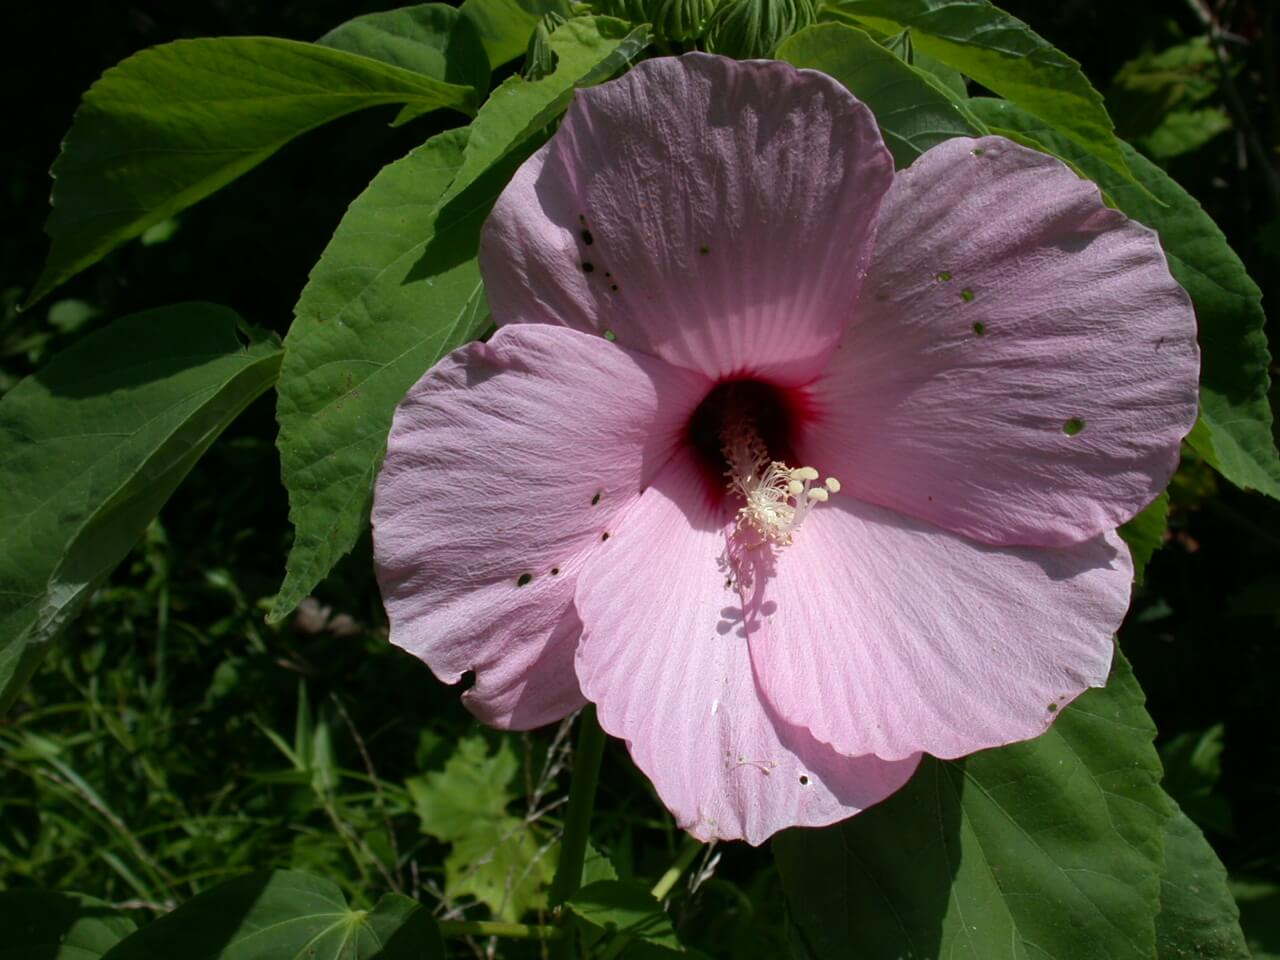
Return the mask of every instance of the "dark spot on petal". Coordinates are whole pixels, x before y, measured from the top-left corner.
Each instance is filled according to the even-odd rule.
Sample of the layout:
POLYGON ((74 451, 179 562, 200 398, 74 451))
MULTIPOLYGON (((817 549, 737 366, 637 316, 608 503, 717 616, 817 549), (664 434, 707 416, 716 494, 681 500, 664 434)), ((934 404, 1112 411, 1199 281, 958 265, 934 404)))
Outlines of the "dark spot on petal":
POLYGON ((699 247, 699 254, 703 256, 709 255, 711 249, 709 245, 704 244, 699 247))
POLYGON ((611 272, 607 270, 605 271, 604 272, 604 277, 607 278, 611 278, 612 276, 611 272))
POLYGON ((875 299, 879 301, 885 301, 889 299, 889 293, 884 291, 880 291, 875 294, 875 299))
POLYGON ((586 218, 584 214, 579 214, 578 218, 581 225, 586 226, 586 218))
POLYGON ((927 496, 927 500, 930 502, 933 502, 934 498, 932 495, 928 495, 930 496, 927 496))
POLYGON ((619 286, 615 283, 616 284, 611 284, 610 288, 612 292, 616 292, 619 290, 619 286))
POLYGON ((532 581, 533 577, 532 573, 527 572, 520 575, 516 582, 517 587, 522 587, 528 584, 532 581))
POLYGON ((809 783, 809 777, 803 774, 799 776, 799 781, 802 786, 807 786, 809 783))
POLYGON ((591 501, 592 506, 598 505, 601 499, 602 495, 602 491, 598 491, 593 497, 591 501))
POLYGON ((584 261, 581 266, 584 273, 590 273, 594 272, 595 268, 594 264, 589 261, 584 261))
POLYGON ((1077 417, 1073 417, 1064 422, 1062 429, 1065 434, 1069 436, 1076 436, 1085 429, 1086 423, 1082 418, 1077 417))
POLYGON ((953 277, 952 273, 948 271, 940 271, 936 276, 936 280, 943 282, 950 281, 953 277))
POLYGON ((1052 713, 1056 713, 1058 709, 1058 705, 1055 703, 1050 703, 1047 707, 1048 712, 1052 713))
POLYGON ((549 573, 553 576, 558 576, 560 572, 560 567, 552 567, 549 573))
POLYGON ((970 288, 966 288, 961 291, 962 299, 966 302, 972 302, 974 298, 974 293, 970 288))
POLYGON ((985 324, 980 321, 975 321, 972 326, 972 329, 975 334, 979 336, 984 336, 986 329, 985 324))
POLYGON ((587 229, 583 229, 581 232, 581 238, 584 244, 588 246, 592 245, 594 241, 591 231, 587 229))
POLYGON ((610 536, 609 532, 604 532, 601 536, 601 541, 603 542, 608 540, 610 536))

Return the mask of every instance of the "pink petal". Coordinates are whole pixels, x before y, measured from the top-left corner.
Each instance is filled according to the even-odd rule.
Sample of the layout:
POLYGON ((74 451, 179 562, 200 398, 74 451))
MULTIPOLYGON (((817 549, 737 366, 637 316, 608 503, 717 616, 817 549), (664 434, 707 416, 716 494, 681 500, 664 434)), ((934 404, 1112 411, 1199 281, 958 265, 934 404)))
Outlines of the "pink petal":
POLYGON ((813 390, 813 406, 823 424, 802 448, 808 462, 840 479, 849 493, 987 542, 1049 546, 1078 542, 1128 520, 1164 488, 1177 464, 1179 441, 1195 422, 1198 361, 1194 316, 1186 292, 1171 278, 1155 233, 1103 205, 1095 185, 1081 180, 1057 160, 998 137, 950 140, 928 151, 897 178, 883 206, 873 261, 852 323, 825 377, 813 390))
POLYGON ((621 343, 716 377, 749 371, 784 383, 812 379, 838 338, 860 285, 879 201, 892 180, 892 163, 870 112, 829 76, 776 62, 739 62, 704 54, 646 61, 615 82, 579 91, 557 135, 523 166, 500 198, 481 238, 480 260, 493 313, 498 322, 560 323, 586 331, 612 330, 621 343))
POLYGON ((530 728, 560 718, 583 704, 571 666, 580 626, 573 605, 574 582, 584 561, 602 545, 601 537, 673 453, 690 412, 710 386, 701 377, 594 337, 561 328, 524 326, 502 329, 486 344, 474 343, 453 352, 423 377, 398 407, 376 487, 373 514, 375 561, 394 642, 424 660, 444 683, 455 683, 468 670, 478 674, 466 704, 487 723, 506 728, 530 728))
POLYGON ((1105 684, 1113 651, 1113 634, 1127 609, 1132 572, 1128 550, 1113 532, 1065 549, 984 546, 888 510, 840 496, 812 513, 790 547, 779 550, 773 577, 757 579, 757 590, 747 603, 751 658, 768 701, 781 716, 843 753, 897 759, 923 751, 945 759, 1037 736, 1049 726, 1058 710, 1087 688, 1105 684))
POLYGON ((584 695, 597 704, 599 720, 608 733, 626 740, 635 762, 647 774, 681 826, 701 839, 743 839, 757 845, 777 830, 793 825, 820 826, 851 816, 896 791, 912 774, 919 757, 889 764, 873 757, 843 758, 799 728, 776 720, 762 703, 744 641, 738 594, 726 587, 722 561, 728 512, 706 498, 700 473, 689 452, 680 453, 617 525, 610 540, 579 576, 577 598, 585 629, 577 651, 577 671, 584 695))

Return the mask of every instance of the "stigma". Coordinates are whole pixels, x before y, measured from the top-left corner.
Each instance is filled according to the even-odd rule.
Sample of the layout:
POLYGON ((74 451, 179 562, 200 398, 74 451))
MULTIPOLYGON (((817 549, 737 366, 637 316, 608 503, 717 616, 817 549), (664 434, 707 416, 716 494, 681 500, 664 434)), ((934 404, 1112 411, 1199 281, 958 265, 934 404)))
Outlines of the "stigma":
POLYGON ((737 512, 735 536, 741 547, 754 548, 769 544, 780 547, 789 546, 810 511, 839 491, 841 486, 836 477, 827 477, 819 485, 820 473, 811 466, 790 467, 786 463, 772 459, 753 422, 748 417, 737 417, 724 428, 721 437, 729 492, 743 501, 737 512))

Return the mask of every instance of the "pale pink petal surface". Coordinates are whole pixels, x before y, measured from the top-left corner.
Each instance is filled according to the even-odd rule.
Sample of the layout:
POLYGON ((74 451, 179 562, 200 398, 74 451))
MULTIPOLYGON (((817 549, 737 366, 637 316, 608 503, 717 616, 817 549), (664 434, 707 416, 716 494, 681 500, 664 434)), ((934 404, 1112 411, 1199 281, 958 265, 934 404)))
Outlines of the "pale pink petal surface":
POLYGON ((751 656, 767 700, 779 714, 843 753, 899 758, 923 751, 945 759, 1037 736, 1049 726, 1058 710, 1087 688, 1105 684, 1113 652, 1113 633, 1127 609, 1133 572, 1128 549, 1113 532, 1065 549, 984 546, 909 517, 841 496, 814 512, 792 545, 778 552, 774 576, 758 581, 746 604, 751 656))
POLYGON ((1198 355, 1191 301, 1171 277, 1155 233, 1103 205, 1097 189, 1054 159, 994 136, 980 140, 952 139, 932 149, 898 175, 882 209, 873 260, 850 326, 830 367, 814 388, 813 401, 821 424, 804 443, 804 452, 823 472, 837 475, 848 493, 990 543, 1050 545, 1078 542, 1128 520, 1163 489, 1177 464, 1179 443, 1195 420, 1198 355))
POLYGON ((561 328, 523 326, 500 330, 488 344, 472 344, 450 354, 418 382, 398 408, 375 492, 373 519, 378 578, 391 623, 391 640, 423 659, 444 682, 454 683, 467 671, 476 671, 476 684, 466 695, 468 706, 487 722, 501 727, 529 728, 555 720, 583 704, 571 664, 579 626, 573 606, 574 582, 585 559, 679 443, 688 412, 707 389, 704 378, 594 337, 561 328))
POLYGON ((492 311, 500 323, 536 322, 614 333, 620 342, 714 377, 746 372, 790 383, 811 379, 834 346, 860 287, 877 208, 892 179, 892 164, 869 110, 830 77, 777 62, 742 63, 702 54, 643 62, 616 82, 578 92, 556 137, 520 170, 500 198, 482 236, 480 258, 492 311))
POLYGON ((756 845, 778 830, 793 825, 819 826, 848 817, 886 797, 907 781, 919 757, 896 762, 840 756, 801 729, 776 720, 764 705, 750 663, 741 604, 720 563, 730 513, 707 497, 701 470, 684 451, 656 479, 634 507, 618 518, 609 541, 579 577, 576 601, 585 626, 577 655, 577 670, 584 694, 598 705, 599 722, 606 731, 627 741, 635 762, 647 774, 680 824, 699 838, 743 838, 756 845))

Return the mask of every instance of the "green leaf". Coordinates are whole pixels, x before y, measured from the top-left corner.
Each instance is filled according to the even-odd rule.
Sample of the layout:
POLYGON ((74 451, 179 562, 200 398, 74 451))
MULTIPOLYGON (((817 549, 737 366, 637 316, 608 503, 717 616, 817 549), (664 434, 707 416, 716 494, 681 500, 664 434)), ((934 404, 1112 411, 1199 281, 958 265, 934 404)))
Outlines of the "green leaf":
POLYGON ((445 862, 445 893, 452 899, 468 894, 485 903, 501 919, 516 920, 528 909, 546 906, 546 890, 557 865, 554 853, 528 823, 505 812, 515 794, 511 787, 519 766, 508 740, 503 739, 492 756, 483 737, 469 737, 461 740, 443 770, 411 778, 406 783, 425 833, 454 845, 445 862))
POLYGON ((1239 911, 1228 886, 1226 870, 1198 827, 1182 811, 1176 811, 1164 826, 1165 868, 1161 877, 1160 911, 1156 919, 1157 960, 1251 960, 1239 922, 1239 911))
POLYGON ((0 930, 4 931, 0 954, 0 960, 98 960, 115 944, 131 934, 136 928, 133 922, 104 903, 93 898, 77 894, 40 891, 15 890, 0 892, 0 930))
POLYGON ((435 921, 423 906, 398 894, 386 894, 371 911, 351 910, 339 888, 328 880, 293 871, 278 871, 244 876, 196 896, 112 948, 102 960, 151 960, 188 957, 192 960, 388 960, 430 960, 444 957, 444 947, 435 921))
POLYGON ((1090 84, 1077 62, 1044 40, 1021 21, 983 0, 835 0, 824 8, 829 15, 853 19, 887 33, 910 27, 914 48, 941 61, 1043 119, 1126 178, 1130 175, 1125 158, 1100 94, 1090 84))
POLYGON ((439 3, 426 3, 357 17, 339 26, 319 39, 316 43, 380 61, 450 83, 471 86, 482 95, 487 92, 490 80, 490 66, 485 49, 474 23, 454 7, 439 3))
POLYGON ((1241 922, 1253 960, 1280 960, 1280 884, 1259 878, 1231 875, 1230 888, 1239 906, 1241 922))
POLYGON ((994 99, 971 100, 972 110, 990 125, 1030 135, 1054 153, 1079 166, 1109 194, 1121 211, 1158 231, 1173 275, 1191 296, 1198 316, 1201 353, 1200 418, 1187 441, 1216 469, 1236 485, 1280 498, 1280 460, 1272 436, 1272 412, 1268 398, 1270 357, 1265 334, 1261 294, 1215 224, 1194 199, 1159 168, 1125 145, 1124 152, 1141 187, 1131 184, 1070 141, 1012 104, 994 99))
POLYGON ((465 0, 459 9, 462 16, 475 27, 489 60, 490 67, 494 69, 525 53, 530 38, 542 14, 568 6, 558 0, 465 0))
POLYGON ((634 881, 603 880, 587 885, 570 897, 565 906, 577 922, 587 944, 591 946, 607 936, 643 942, 675 951, 681 950, 670 918, 645 886, 634 881))
POLYGON ((1192 110, 1176 110, 1168 113, 1158 127, 1138 141, 1143 150, 1156 159, 1167 159, 1196 151, 1218 135, 1232 128, 1231 120, 1221 109, 1209 107, 1192 110))
POLYGON ((106 72, 85 95, 54 167, 53 210, 45 227, 53 242, 45 269, 27 300, 27 306, 116 247, 207 196, 257 165, 298 135, 354 111, 384 104, 405 104, 399 122, 441 107, 472 111, 476 91, 409 70, 327 47, 273 38, 239 37, 184 40, 144 50, 106 72))
POLYGON ((556 72, 537 82, 511 77, 489 98, 470 127, 445 133, 382 170, 350 208, 303 290, 288 337, 279 390, 279 447, 295 533, 284 582, 269 615, 279 621, 300 603, 366 529, 374 479, 397 403, 426 370, 449 350, 480 335, 489 320, 475 255, 481 227, 494 201, 518 166, 535 147, 540 130, 564 110, 575 87, 606 78, 648 41, 645 31, 623 32, 621 22, 602 17, 565 22, 550 38, 560 57, 556 72))
POLYGON ((50 642, 77 613, 97 584, 118 564, 199 457, 238 414, 275 381, 281 354, 275 339, 246 339, 232 310, 194 302, 123 317, 57 356, 46 368, 18 384, 0 403, 0 572, 0 711, 6 709, 50 642))
POLYGON ((1163 493, 1130 521, 1120 527, 1118 531, 1130 548, 1134 565, 1135 581, 1142 584, 1146 566, 1154 553, 1162 547, 1168 520, 1169 506, 1169 498, 1167 493, 1163 493))
POLYGON ((1119 651, 1106 689, 1086 691, 1039 739, 949 762, 925 758, 917 774, 900 793, 848 821, 826 830, 790 830, 774 839, 774 849, 793 918, 808 949, 815 957, 890 960, 906 957, 987 960, 1150 960, 1154 952, 1162 854, 1162 828, 1171 808, 1158 785, 1160 766, 1152 745, 1154 728, 1143 707, 1143 695, 1119 651))
POLYGON ((871 108, 899 168, 907 166, 925 150, 951 137, 979 135, 986 132, 980 122, 968 120, 964 110, 923 75, 863 31, 842 24, 828 23, 806 28, 782 43, 777 52, 778 57, 800 67, 814 68, 831 75, 871 108))
MULTIPOLYGON (((1226 798, 1216 790, 1221 777, 1225 727, 1223 723, 1216 723, 1205 729, 1184 732, 1168 740, 1161 749, 1161 757, 1165 772, 1163 787, 1193 822, 1227 836, 1232 835, 1234 831, 1231 807, 1226 798)), ((1276 594, 1272 591, 1268 596, 1273 599, 1276 594)))

